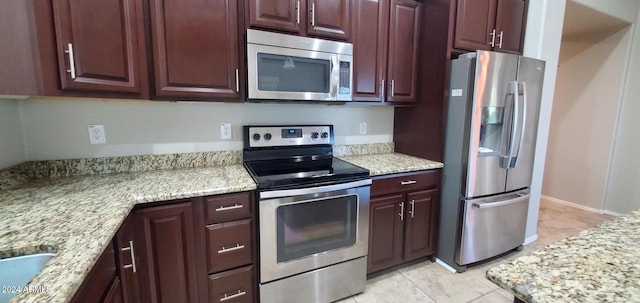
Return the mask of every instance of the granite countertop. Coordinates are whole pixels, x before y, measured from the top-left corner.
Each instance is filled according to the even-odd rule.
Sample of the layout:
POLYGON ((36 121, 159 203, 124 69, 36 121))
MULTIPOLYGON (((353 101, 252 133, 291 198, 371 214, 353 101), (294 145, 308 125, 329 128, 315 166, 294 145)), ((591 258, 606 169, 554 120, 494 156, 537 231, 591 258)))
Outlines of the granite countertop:
POLYGON ((352 155, 338 157, 341 159, 369 170, 371 176, 374 176, 390 174, 442 168, 443 163, 424 159, 397 153, 390 152, 392 153, 373 154, 367 155, 352 155))
MULTIPOLYGON (((252 190, 256 190, 256 184, 241 164, 239 151, 215 152, 65 160, 27 162, 8 169, 0 170, 0 258, 46 252, 58 253, 27 286, 37 291, 18 294, 11 302, 68 302, 75 293, 128 214, 136 204, 252 190)), ((342 159, 370 170, 372 176, 438 168, 443 167, 441 163, 400 154, 393 152, 393 143, 340 146, 334 146, 334 154, 342 159)))
POLYGON ((19 294, 10 302, 68 302, 74 294, 135 204, 150 202, 251 190, 257 186, 241 164, 197 168, 184 168, 153 171, 47 178, 33 181, 0 192, 0 258, 43 252, 58 253, 28 285, 39 292, 30 292, 19 294))
POLYGON ((594 302, 640 302, 640 210, 632 214, 619 217, 538 250, 526 256, 520 257, 511 262, 489 269, 486 275, 489 280, 512 293, 523 302, 594 302))

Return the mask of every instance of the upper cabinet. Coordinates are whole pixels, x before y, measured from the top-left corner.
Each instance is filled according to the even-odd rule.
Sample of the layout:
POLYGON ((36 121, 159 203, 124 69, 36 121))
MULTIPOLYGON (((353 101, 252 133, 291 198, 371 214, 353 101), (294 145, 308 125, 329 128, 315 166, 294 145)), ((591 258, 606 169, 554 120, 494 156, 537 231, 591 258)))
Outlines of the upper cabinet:
POLYGON ((282 31, 290 33, 342 40, 350 41, 350 19, 351 5, 349 0, 247 0, 249 27, 256 28, 263 28, 282 31))
POLYGON ((243 44, 239 38, 239 18, 237 0, 149 0, 154 73, 155 96, 163 98, 212 99, 241 99, 243 83, 242 78, 243 44))
POLYGON ((140 63, 144 61, 144 49, 137 41, 144 40, 143 27, 141 15, 141 6, 138 1, 130 0, 89 0, 81 1, 61 0, 52 2, 55 32, 58 71, 61 90, 82 90, 133 93, 140 93, 142 82, 147 81, 140 63))
POLYGON ((521 54, 522 52, 525 30, 528 0, 458 0, 457 5, 456 18, 453 48, 461 50, 471 51, 480 50, 491 50, 510 53, 521 54))
POLYGON ((354 101, 378 101, 401 102, 414 102, 416 97, 417 71, 420 29, 420 18, 421 4, 415 1, 407 0, 376 1, 362 0, 357 0, 356 5, 354 23, 354 101))

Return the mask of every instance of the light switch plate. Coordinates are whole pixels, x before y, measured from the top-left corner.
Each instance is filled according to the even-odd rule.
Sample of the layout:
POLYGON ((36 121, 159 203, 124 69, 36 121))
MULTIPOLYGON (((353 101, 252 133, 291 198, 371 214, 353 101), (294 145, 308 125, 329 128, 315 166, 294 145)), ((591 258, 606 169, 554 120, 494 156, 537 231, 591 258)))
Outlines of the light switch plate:
POLYGON ((220 123, 220 127, 221 137, 222 140, 228 140, 232 139, 231 123, 220 123))
POLYGON ((89 136, 90 144, 106 144, 106 139, 104 125, 88 125, 88 132, 89 136))

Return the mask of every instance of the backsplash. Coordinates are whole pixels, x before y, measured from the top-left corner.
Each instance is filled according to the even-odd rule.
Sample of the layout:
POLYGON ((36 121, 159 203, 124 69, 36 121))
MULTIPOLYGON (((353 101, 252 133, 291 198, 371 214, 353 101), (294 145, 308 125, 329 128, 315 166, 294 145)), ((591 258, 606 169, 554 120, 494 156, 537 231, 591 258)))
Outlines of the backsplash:
MULTIPOLYGON (((118 173, 135 172, 155 170, 180 169, 213 166, 240 164, 242 151, 238 150, 225 151, 167 154, 93 158, 59 160, 29 161, 4 169, 0 171, 0 190, 8 189, 32 180, 56 177, 63 177, 83 175, 118 173)), ((372 144, 334 145, 334 156, 348 156, 370 154, 392 153, 394 149, 394 143, 376 143, 372 144)))

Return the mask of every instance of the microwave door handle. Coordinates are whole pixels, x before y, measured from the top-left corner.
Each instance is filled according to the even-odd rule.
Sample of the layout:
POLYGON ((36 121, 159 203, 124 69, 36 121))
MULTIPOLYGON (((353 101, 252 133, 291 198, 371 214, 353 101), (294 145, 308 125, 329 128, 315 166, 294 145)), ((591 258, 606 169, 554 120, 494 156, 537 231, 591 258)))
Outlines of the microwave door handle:
POLYGON ((526 82, 518 82, 516 89, 516 95, 518 95, 520 90, 519 89, 520 85, 522 88, 522 116, 520 117, 521 121, 520 138, 517 152, 515 156, 515 161, 511 167, 515 168, 517 166, 524 141, 524 137, 526 128, 527 114, 527 99, 526 82))
POLYGON ((338 56, 336 55, 331 55, 330 66, 330 73, 332 81, 330 81, 330 94, 331 100, 337 100, 337 94, 339 82, 339 71, 338 56))

